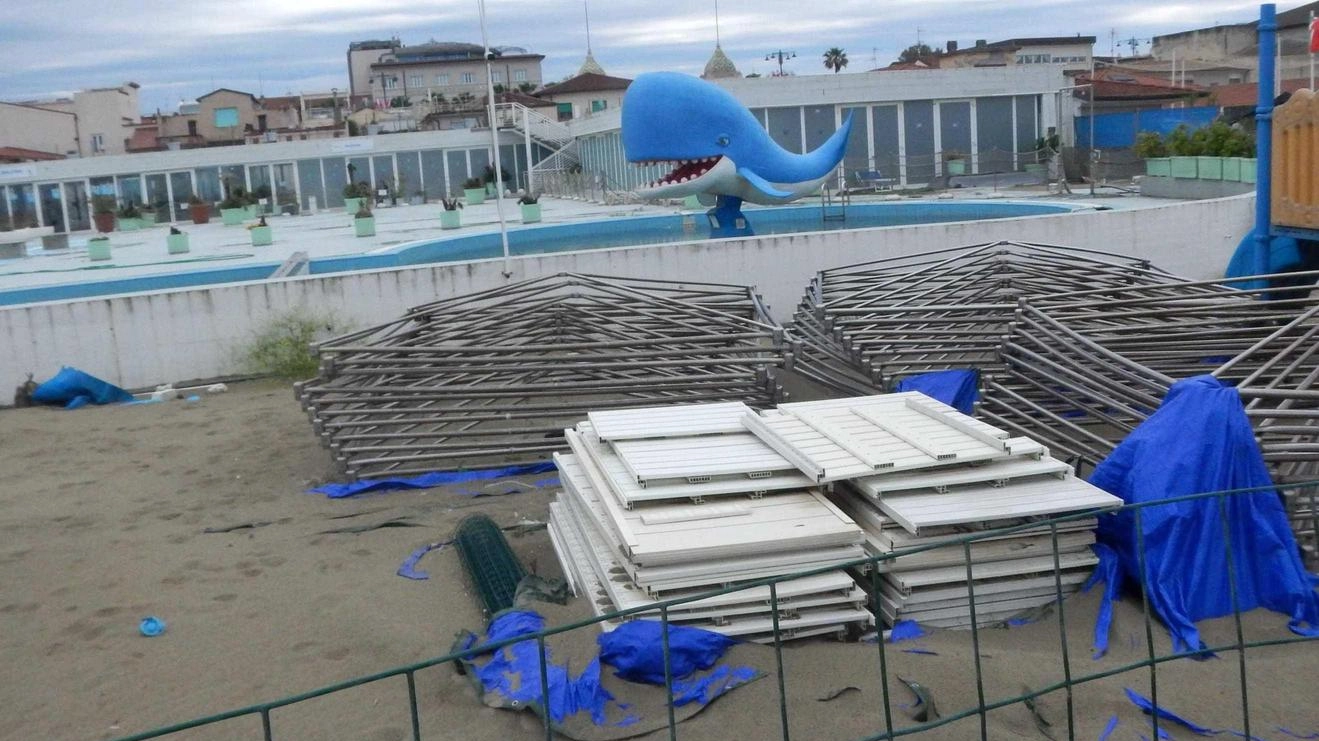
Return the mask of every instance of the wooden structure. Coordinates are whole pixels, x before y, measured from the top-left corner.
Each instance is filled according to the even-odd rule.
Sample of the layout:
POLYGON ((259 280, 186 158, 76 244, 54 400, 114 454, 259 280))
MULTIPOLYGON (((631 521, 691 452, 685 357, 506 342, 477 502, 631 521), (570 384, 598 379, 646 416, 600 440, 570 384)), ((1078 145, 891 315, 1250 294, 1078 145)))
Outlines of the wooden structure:
POLYGON ((1276 228, 1310 230, 1309 239, 1319 238, 1319 98, 1314 91, 1304 89, 1296 91, 1286 103, 1273 110, 1273 146, 1271 168, 1272 188, 1271 221, 1276 228))

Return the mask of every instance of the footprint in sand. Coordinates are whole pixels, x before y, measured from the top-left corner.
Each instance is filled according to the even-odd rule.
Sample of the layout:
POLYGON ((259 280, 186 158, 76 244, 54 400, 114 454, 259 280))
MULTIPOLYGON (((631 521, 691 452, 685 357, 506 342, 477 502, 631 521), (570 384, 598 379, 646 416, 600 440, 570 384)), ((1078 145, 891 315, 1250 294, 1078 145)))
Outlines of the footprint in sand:
POLYGON ((280 566, 287 562, 286 558, 275 556, 266 557, 260 558, 260 564, 269 568, 275 568, 280 566))
POLYGON ((123 609, 116 607, 107 607, 96 610, 93 614, 97 617, 111 617, 120 613, 123 609))
POLYGON ((225 593, 223 594, 217 595, 212 598, 214 601, 221 602, 230 602, 236 600, 238 595, 233 593, 225 593))
POLYGON ((347 657, 350 653, 350 649, 341 647, 329 650, 323 653, 322 657, 329 660, 339 661, 347 657))
POLYGON ((254 568, 246 569, 241 572, 245 577, 253 578, 262 575, 263 571, 260 569, 254 568))

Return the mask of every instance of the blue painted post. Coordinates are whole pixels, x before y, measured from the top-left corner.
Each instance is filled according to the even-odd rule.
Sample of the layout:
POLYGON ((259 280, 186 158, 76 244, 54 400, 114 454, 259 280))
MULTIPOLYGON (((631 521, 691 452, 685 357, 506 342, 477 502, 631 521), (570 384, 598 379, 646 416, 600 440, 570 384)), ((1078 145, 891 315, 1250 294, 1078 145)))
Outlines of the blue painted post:
POLYGON ((1276 23, 1276 4, 1262 4, 1258 29, 1259 52, 1258 99, 1256 114, 1257 165, 1256 184, 1256 201, 1254 273, 1261 275, 1270 273, 1271 187, 1272 119, 1275 79, 1276 23))

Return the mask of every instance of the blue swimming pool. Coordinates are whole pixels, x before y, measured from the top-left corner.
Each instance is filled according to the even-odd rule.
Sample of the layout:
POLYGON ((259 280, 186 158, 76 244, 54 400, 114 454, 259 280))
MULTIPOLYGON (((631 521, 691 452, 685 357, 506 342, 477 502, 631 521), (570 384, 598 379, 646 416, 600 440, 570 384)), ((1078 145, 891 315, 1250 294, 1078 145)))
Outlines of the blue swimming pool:
MULTIPOLYGON (((847 207, 845 220, 824 220, 819 205, 748 209, 746 213, 758 236, 778 234, 948 222, 1014 218, 1064 213, 1076 209, 1064 204, 1008 201, 938 201, 853 204, 847 207)), ((509 229, 510 253, 516 255, 645 245, 708 239, 708 229, 703 214, 673 214, 652 216, 626 217, 509 229)), ((272 262, 228 267, 205 268, 157 274, 0 290, 0 305, 6 305, 181 288, 267 279, 280 263, 272 262)), ((405 244, 388 251, 312 259, 309 269, 314 275, 493 258, 503 255, 499 232, 485 232, 405 244)))

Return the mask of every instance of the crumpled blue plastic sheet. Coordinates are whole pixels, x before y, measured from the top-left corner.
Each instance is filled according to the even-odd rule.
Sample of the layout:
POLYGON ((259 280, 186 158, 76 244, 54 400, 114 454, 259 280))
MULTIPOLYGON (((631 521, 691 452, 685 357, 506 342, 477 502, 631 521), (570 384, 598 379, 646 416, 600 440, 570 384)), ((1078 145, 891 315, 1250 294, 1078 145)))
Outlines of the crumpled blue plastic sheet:
POLYGON ((1097 741, 1108 741, 1118 726, 1119 722, 1118 716, 1114 715, 1110 719, 1098 738, 1097 741))
POLYGON ((1275 729, 1284 735, 1294 739, 1298 739, 1302 741, 1314 741, 1319 738, 1319 732, 1313 732, 1303 735, 1284 727, 1279 726, 1275 729))
POLYGON ((673 685, 674 707, 681 707, 693 702, 704 705, 709 703, 731 690, 757 678, 758 672, 750 667, 736 667, 722 665, 703 677, 678 680, 674 680, 673 685))
MULTIPOLYGON (((487 693, 496 693, 507 701, 520 706, 543 704, 553 722, 560 723, 566 718, 583 711, 589 712, 594 724, 601 725, 606 722, 606 705, 615 698, 600 685, 600 663, 598 658, 591 661, 576 678, 570 676, 566 667, 553 664, 547 648, 545 654, 549 702, 543 703, 539 646, 534 639, 512 644, 496 651, 489 661, 473 670, 487 693)), ((545 628, 544 618, 533 611, 508 611, 495 618, 487 628, 486 642, 493 642, 535 633, 545 628)), ((475 635, 469 635, 465 648, 471 648, 475 641, 475 635)))
POLYGON ((55 376, 39 385, 32 393, 32 400, 38 404, 65 405, 65 409, 75 409, 90 403, 105 404, 133 401, 133 395, 125 390, 80 370, 65 365, 55 376))
MULTIPOLYGON (((1215 729, 1200 725, 1161 706, 1156 709, 1151 701, 1130 688, 1123 688, 1129 700, 1148 715, 1155 715, 1159 718, 1181 726, 1194 733, 1201 736, 1229 735, 1253 741, 1265 741, 1257 736, 1249 736, 1239 731, 1224 729, 1215 729)), ((1158 730, 1159 738, 1170 738, 1169 734, 1161 726, 1158 730)))
MULTIPOLYGON (((661 685, 665 683, 662 622, 653 620, 633 620, 625 623, 614 630, 597 637, 602 662, 614 668, 616 676, 626 680, 661 685)), ((697 628, 669 624, 669 656, 671 678, 684 679, 696 671, 710 669, 736 641, 724 635, 697 628)))
MULTIPOLYGON (((620 702, 601 685, 601 663, 612 665, 622 677, 624 672, 641 676, 650 684, 664 685, 660 632, 646 628, 628 628, 639 623, 657 623, 653 621, 632 621, 598 638, 603 650, 574 678, 564 666, 554 665, 548 648, 544 651, 549 703, 543 703, 539 646, 535 640, 520 641, 493 652, 486 663, 466 662, 487 695, 493 693, 514 707, 543 705, 556 725, 580 712, 587 712, 596 726, 606 725, 611 710, 626 711, 631 706, 620 702), (654 682, 652 659, 659 655, 659 682, 654 682), (654 647, 638 647, 636 643, 649 635, 654 641, 654 647), (604 645, 629 648, 614 651, 607 659, 604 645), (611 640, 603 640, 621 631, 623 635, 611 640)), ((761 676, 754 668, 716 664, 733 640, 710 631, 672 625, 670 637, 674 699, 677 708, 694 702, 704 706, 733 689, 761 676), (692 676, 696 670, 714 666, 714 670, 702 676, 692 676)), ((536 633, 544 628, 545 618, 532 610, 511 610, 500 614, 489 624, 484 642, 494 642, 536 633)), ((641 719, 630 713, 610 725, 620 727, 634 725, 641 719)), ((468 633, 458 648, 467 650, 477 644, 476 635, 468 633)))
POLYGON ((397 571, 397 575, 414 580, 429 580, 429 572, 421 571, 416 568, 420 560, 428 553, 432 551, 441 550, 453 542, 449 540, 427 544, 416 549, 404 560, 397 571))
MULTIPOLYGON (((1272 486, 1272 482, 1237 391, 1210 376, 1199 376, 1175 382, 1160 407, 1097 466, 1089 482, 1132 503, 1152 502, 1197 493, 1272 486)), ((1135 512, 1127 510, 1099 518, 1099 540, 1114 550, 1124 579, 1146 584, 1151 607, 1171 632, 1175 651, 1194 651, 1205 647, 1195 626, 1197 620, 1233 614, 1233 605, 1227 569, 1229 554, 1224 535, 1218 497, 1144 507, 1141 515, 1146 575, 1141 580, 1135 512)), ((1289 629, 1301 635, 1319 635, 1319 598, 1300 560, 1294 537, 1277 493, 1270 488, 1258 492, 1226 496, 1222 501, 1229 527, 1237 604, 1242 613, 1262 606, 1289 615, 1289 629)), ((1102 653, 1108 642, 1106 635, 1096 637, 1096 649, 1102 653)), ((1106 603, 1118 593, 1112 586, 1105 591, 1106 603)))
POLYGON ((888 640, 889 643, 896 643, 921 637, 926 635, 923 629, 913 620, 899 620, 892 626, 888 640))
POLYGON ((965 414, 972 414, 978 397, 979 371, 975 369, 953 369, 949 370, 934 371, 902 378, 894 386, 894 392, 918 391, 955 408, 965 414))
POLYGON ((1096 618, 1093 643, 1094 652, 1092 659, 1097 660, 1103 657, 1107 651, 1113 612, 1113 605, 1120 593, 1124 580, 1117 552, 1103 543, 1095 543, 1091 548, 1100 561, 1082 587, 1082 591, 1088 593, 1096 584, 1104 583, 1104 591, 1096 618))
POLYGON ((309 493, 319 493, 331 498, 345 498, 359 493, 403 489, 422 489, 463 482, 494 479, 503 477, 545 473, 556 470, 553 461, 519 465, 493 469, 483 469, 464 471, 434 472, 413 477, 374 479, 368 479, 355 482, 326 484, 309 490, 309 493))

